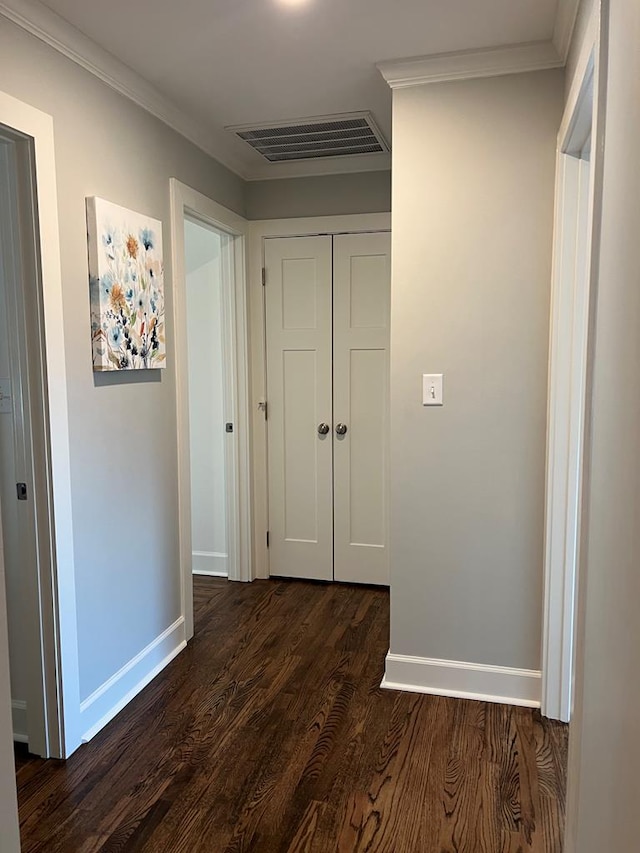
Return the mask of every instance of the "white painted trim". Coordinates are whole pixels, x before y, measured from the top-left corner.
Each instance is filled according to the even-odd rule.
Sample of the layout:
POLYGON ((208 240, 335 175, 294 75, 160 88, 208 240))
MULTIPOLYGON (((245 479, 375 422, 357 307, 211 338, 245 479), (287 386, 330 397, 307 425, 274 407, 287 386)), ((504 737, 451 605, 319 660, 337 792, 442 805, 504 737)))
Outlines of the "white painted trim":
POLYGON ((566 63, 576 22, 580 0, 558 0, 558 7, 552 40, 558 54, 562 60, 563 64, 566 63))
POLYGON ((223 576, 228 577, 229 554, 220 552, 192 551, 192 574, 197 575, 223 576))
POLYGON ((80 705, 84 724, 88 726, 82 737, 82 742, 86 743, 106 725, 186 647, 184 616, 180 617, 84 700, 80 705), (123 684, 126 692, 122 696, 123 684))
POLYGON ((590 72, 590 67, 593 66, 594 79, 597 83, 597 47, 600 36, 600 18, 599 13, 600 5, 597 1, 587 25, 576 62, 576 69, 566 101, 563 116, 558 134, 558 146, 560 150, 564 150, 568 139, 570 138, 572 125, 578 112, 579 101, 583 96, 584 82, 590 72))
POLYGON ((195 556, 214 557, 214 558, 227 559, 228 554, 221 552, 199 551, 194 550, 192 553, 194 557, 195 556))
POLYGON ((585 304, 576 298, 576 279, 580 277, 589 292, 593 286, 591 261, 593 250, 594 197, 596 157, 592 157, 589 166, 589 190, 587 221, 582 223, 584 246, 579 254, 578 193, 583 185, 581 161, 571 154, 582 150, 585 134, 592 132, 597 139, 597 102, 591 103, 594 91, 598 91, 598 17, 590 21, 558 137, 554 237, 552 273, 547 428, 547 440, 542 648, 542 711, 545 716, 569 722, 572 715, 576 593, 578 583, 581 504, 584 481, 584 433, 587 398, 588 330, 588 292, 585 304), (578 375, 573 362, 577 358, 581 367, 578 375), (575 316, 578 310, 586 311, 586 316, 575 316), (575 343, 576 330, 583 338, 575 343), (582 271, 580 254, 584 255, 582 271))
POLYGON ((27 702, 20 700, 12 700, 11 705, 13 729, 13 741, 20 743, 29 744, 27 713, 27 702))
POLYGON ((67 379, 64 340, 63 304, 53 122, 52 117, 0 91, 0 123, 34 140, 42 306, 45 346, 46 386, 43 390, 48 413, 50 482, 53 525, 53 551, 49 575, 42 579, 43 604, 54 617, 48 621, 51 636, 47 637, 47 645, 55 659, 44 665, 55 669, 56 695, 50 696, 48 706, 50 755, 67 758, 81 743, 81 732, 79 706, 79 677, 70 465, 67 379))
POLYGON ((234 301, 231 306, 233 393, 231 419, 236 427, 229 437, 233 455, 228 493, 227 519, 229 538, 229 580, 248 581, 253 579, 251 561, 251 497, 249 421, 248 406, 249 372, 246 259, 246 246, 249 224, 244 218, 177 180, 170 178, 171 211, 174 353, 177 422, 180 564, 182 583, 182 611, 185 617, 187 641, 193 636, 193 590, 191 522, 188 375, 186 356, 187 346, 184 247, 184 217, 186 213, 234 237, 235 263, 235 280, 234 301))
POLYGON ((175 632, 179 630, 184 624, 184 619, 182 615, 179 618, 132 658, 122 667, 87 697, 80 705, 80 709, 83 714, 96 702, 108 692, 133 669, 136 667, 168 638, 175 632))
POLYGON ((194 576, 215 577, 228 579, 228 573, 226 572, 218 571, 196 570, 194 568, 193 573, 194 576))
POLYGON ((391 230, 391 213, 351 214, 328 216, 259 220, 251 221, 249 225, 250 239, 270 237, 307 236, 322 234, 357 233, 391 230))
POLYGON ((266 544, 266 533, 269 521, 268 508, 267 432, 264 414, 260 407, 266 400, 265 312, 262 273, 264 262, 264 240, 268 238, 387 231, 391 230, 391 213, 377 213, 254 221, 249 224, 248 255, 249 310, 251 341, 251 399, 250 418, 252 442, 251 449, 252 471, 252 556, 255 578, 269 578, 269 554, 266 544))
POLYGON ((536 708, 540 706, 540 685, 541 673, 537 671, 401 655, 388 652, 386 659, 385 674, 381 684, 381 688, 468 699, 536 708))
POLYGON ((407 59, 386 61, 377 64, 377 68, 392 89, 456 80, 482 78, 557 68, 563 66, 564 62, 551 42, 534 42, 526 44, 512 45, 495 48, 454 52, 407 59))

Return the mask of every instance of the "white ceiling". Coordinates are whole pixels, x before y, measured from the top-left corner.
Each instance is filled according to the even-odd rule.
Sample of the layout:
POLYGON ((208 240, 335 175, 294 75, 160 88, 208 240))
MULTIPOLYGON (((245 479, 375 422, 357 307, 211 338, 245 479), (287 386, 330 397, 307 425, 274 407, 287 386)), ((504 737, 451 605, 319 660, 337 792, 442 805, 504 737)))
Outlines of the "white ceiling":
MULTIPOLYGON (((206 131, 219 157, 246 177, 276 176, 327 170, 320 162, 299 164, 269 164, 224 128, 229 125, 274 121, 370 109, 388 140, 391 132, 391 92, 375 66, 378 61, 538 41, 551 41, 559 0, 304 0, 292 6, 292 0, 107 0, 98 3, 85 0, 45 0, 44 4, 143 77, 206 131)), ((339 165, 332 161, 329 171, 387 166, 384 155, 374 155, 374 159, 350 158, 339 165)))

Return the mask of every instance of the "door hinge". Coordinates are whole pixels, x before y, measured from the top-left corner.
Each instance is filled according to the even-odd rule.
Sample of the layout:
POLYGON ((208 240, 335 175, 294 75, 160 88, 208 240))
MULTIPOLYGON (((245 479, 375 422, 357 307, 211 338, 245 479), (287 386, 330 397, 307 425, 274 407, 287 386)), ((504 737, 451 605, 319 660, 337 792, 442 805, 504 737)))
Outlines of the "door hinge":
POLYGON ((258 408, 262 411, 263 411, 265 420, 267 420, 268 414, 268 405, 267 401, 262 401, 258 404, 258 408))
POLYGON ((265 286, 266 284, 266 269, 264 266, 262 269, 262 286, 265 286))
POLYGON ((268 530, 266 533, 266 544, 267 548, 269 548, 270 542, 270 534, 268 530))

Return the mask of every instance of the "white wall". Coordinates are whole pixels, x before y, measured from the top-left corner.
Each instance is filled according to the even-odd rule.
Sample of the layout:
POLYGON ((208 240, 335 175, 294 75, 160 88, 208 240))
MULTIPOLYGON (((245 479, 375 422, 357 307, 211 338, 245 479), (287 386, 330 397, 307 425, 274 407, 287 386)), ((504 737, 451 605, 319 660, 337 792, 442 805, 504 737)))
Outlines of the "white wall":
POLYGON ((186 295, 187 312, 191 473, 191 503, 193 567, 195 571, 228 573, 227 550, 225 471, 225 412, 223 359, 224 355, 221 244, 221 235, 205 227, 187 220, 185 226, 186 295))
MULTIPOLYGON (((28 641, 26 627, 28 610, 26 606, 27 591, 24 585, 24 574, 21 556, 22 550, 18 526, 18 505, 16 499, 16 469, 13 416, 12 412, 0 413, 0 502, 2 506, 2 524, 3 530, 10 658, 11 664, 11 700, 19 705, 26 702, 28 690, 26 677, 28 660, 26 653, 28 641)), ((3 269, 0 263, 0 379, 10 379, 11 373, 8 337, 9 333, 7 311, 7 283, 4 279, 3 269)), ((14 731, 26 737, 25 714, 14 710, 15 724, 14 731)), ((6 188, 2 187, 0 191, 0 200, 3 206, 8 203, 6 188)), ((8 156, 9 145, 0 142, 2 149, 0 156, 8 156)))
POLYGON ((90 730, 177 646, 179 631, 164 638, 158 646, 148 647, 180 618, 180 579, 178 570, 177 465, 171 283, 169 233, 169 178, 173 176, 232 209, 244 213, 244 186, 241 180, 156 119, 35 38, 0 17, 0 87, 8 93, 54 116, 64 307, 65 335, 58 345, 65 348, 68 385, 81 701, 93 695, 94 701, 83 706, 83 726, 90 730), (94 376, 91 367, 85 197, 97 195, 164 221, 168 370, 94 376), (144 659, 127 672, 121 669, 146 648, 144 659), (101 696, 93 693, 117 673, 118 677, 101 696))
POLYGON ((540 666, 548 337, 556 133, 562 116, 563 71, 547 71, 488 79, 447 83, 394 90, 392 331, 391 336, 391 648, 392 654, 538 670, 540 666), (422 408, 421 374, 444 372, 444 408, 422 408))
POLYGON ((603 171, 597 183, 601 190, 601 235, 597 285, 594 304, 593 361, 590 442, 587 465, 589 480, 586 527, 579 579, 580 595, 575 711, 571 728, 566 853, 595 853, 637 850, 640 836, 640 812, 638 805, 640 674, 640 526, 640 239, 640 172, 637 165, 640 148, 640 8, 637 0, 612 0, 604 5, 604 63, 606 76, 606 100, 599 100, 605 115, 603 171))

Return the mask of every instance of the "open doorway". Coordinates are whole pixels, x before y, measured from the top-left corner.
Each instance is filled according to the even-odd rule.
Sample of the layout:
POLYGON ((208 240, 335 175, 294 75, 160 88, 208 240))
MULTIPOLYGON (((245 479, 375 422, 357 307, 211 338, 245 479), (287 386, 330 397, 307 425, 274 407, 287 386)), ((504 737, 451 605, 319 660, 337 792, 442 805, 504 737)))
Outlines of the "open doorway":
MULTIPOLYGON (((0 91, 0 271, 2 294, 3 391, 2 418, 3 445, 0 527, 9 532, 10 543, 0 548, 0 581, 12 599, 9 604, 12 639, 18 630, 26 647, 10 653, 15 661, 19 657, 25 670, 13 674, 13 730, 33 753, 46 757, 67 758, 81 743, 74 558, 69 453, 69 427, 63 313, 53 121, 49 115, 0 91), (24 597, 19 606, 26 622, 22 625, 14 613, 16 585, 24 597), (5 568, 5 551, 16 564, 5 568), (11 573, 12 577, 6 585, 3 576, 11 573)), ((5 637, 0 650, 8 671, 10 656, 5 637)))
POLYGON ((13 738, 32 753, 45 757, 56 753, 57 701, 55 654, 52 644, 53 607, 46 581, 51 575, 48 431, 47 414, 42 398, 44 371, 42 328, 37 249, 34 241, 36 204, 33 179, 33 153, 31 143, 10 129, 0 127, 0 500, 8 618, 13 738))
POLYGON ((179 483, 180 553, 183 601, 187 639, 193 637, 193 582, 194 576, 244 581, 250 580, 250 520, 247 327, 245 264, 246 221, 241 217, 172 178, 171 182, 175 349, 179 483))
POLYGON ((230 565, 234 567, 236 552, 233 520, 235 491, 233 459, 233 384, 231 348, 232 336, 230 301, 233 293, 233 237, 193 217, 185 217, 184 229, 189 421, 192 559, 193 575, 228 578, 230 565))

